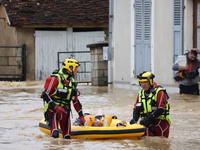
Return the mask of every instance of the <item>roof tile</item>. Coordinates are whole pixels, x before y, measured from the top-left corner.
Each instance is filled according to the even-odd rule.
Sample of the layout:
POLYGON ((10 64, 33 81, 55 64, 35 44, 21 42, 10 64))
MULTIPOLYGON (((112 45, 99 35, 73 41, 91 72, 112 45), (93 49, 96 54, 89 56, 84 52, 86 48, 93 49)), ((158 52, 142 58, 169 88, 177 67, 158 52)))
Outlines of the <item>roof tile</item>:
POLYGON ((23 26, 36 25, 34 26, 43 25, 65 25, 82 24, 86 25, 93 24, 108 24, 109 6, 109 0, 1 0, 1 1, 5 8, 11 23, 11 26, 23 26))

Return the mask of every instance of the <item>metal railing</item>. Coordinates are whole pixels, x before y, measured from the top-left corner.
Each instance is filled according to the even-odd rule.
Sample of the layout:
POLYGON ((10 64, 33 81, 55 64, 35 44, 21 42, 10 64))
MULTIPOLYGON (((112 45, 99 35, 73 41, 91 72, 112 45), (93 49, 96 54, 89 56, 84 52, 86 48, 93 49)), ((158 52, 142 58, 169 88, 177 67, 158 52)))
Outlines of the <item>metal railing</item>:
MULTIPOLYGON (((89 58, 88 60, 88 57, 83 57, 82 56, 83 54, 90 55, 90 52, 91 51, 68 51, 66 52, 58 52, 57 55, 58 60, 57 64, 58 66, 58 70, 62 65, 62 61, 67 58, 74 58, 74 56, 78 56, 77 57, 82 59, 80 60, 78 60, 81 65, 79 68, 79 70, 77 76, 75 77, 77 82, 82 83, 91 83, 91 62, 89 58), (65 56, 60 56, 63 55, 65 56)), ((90 56, 89 57, 90 58, 90 56)))

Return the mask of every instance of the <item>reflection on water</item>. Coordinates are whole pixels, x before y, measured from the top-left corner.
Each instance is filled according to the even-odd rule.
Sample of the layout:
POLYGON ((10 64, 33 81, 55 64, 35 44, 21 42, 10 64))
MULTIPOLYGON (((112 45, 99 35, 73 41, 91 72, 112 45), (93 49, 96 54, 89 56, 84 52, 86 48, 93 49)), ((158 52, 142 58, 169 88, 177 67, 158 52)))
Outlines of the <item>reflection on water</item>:
MULTIPOLYGON (((57 139, 54 139, 47 135, 44 135, 38 128, 38 123, 43 117, 43 101, 39 98, 42 91, 44 82, 40 81, 41 82, 0 82, 0 120, 1 118, 0 127, 0 145, 1 149, 18 149, 22 150, 31 149, 49 149, 54 150, 61 149, 59 150, 70 149, 86 149, 88 150, 93 149, 108 150, 141 149, 139 150, 148 149, 162 149, 166 150, 175 149, 173 150, 182 149, 199 149, 200 139, 200 123, 199 119, 200 109, 200 100, 199 96, 187 95, 179 95, 177 92, 173 93, 178 89, 173 90, 171 88, 169 91, 171 110, 170 112, 172 121, 169 139, 158 137, 142 137, 138 139, 122 139, 124 140, 116 139, 99 140, 77 139, 65 140, 61 138, 57 139)), ((79 98, 83 106, 83 110, 95 114, 100 111, 105 113, 105 114, 118 116, 119 119, 130 121, 132 114, 132 108, 137 94, 137 90, 120 89, 105 87, 96 87, 85 85, 79 85, 79 89, 81 93, 79 98)), ((73 121, 77 117, 77 113, 73 110, 73 121)))

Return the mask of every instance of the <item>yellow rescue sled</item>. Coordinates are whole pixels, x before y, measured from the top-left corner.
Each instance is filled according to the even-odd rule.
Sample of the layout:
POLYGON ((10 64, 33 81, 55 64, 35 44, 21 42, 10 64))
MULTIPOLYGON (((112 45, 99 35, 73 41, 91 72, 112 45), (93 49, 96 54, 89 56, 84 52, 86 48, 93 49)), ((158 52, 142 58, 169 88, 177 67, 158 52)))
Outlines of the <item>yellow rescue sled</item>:
MULTIPOLYGON (((121 120, 119 119, 112 119, 112 120, 109 126, 103 127, 84 126, 78 126, 72 125, 71 138, 80 138, 99 139, 106 139, 111 138, 109 139, 118 138, 125 139, 141 137, 145 132, 145 127, 139 124, 134 124, 130 125, 129 122, 124 123, 126 124, 120 124, 121 120)), ((48 135, 50 135, 50 129, 48 125, 46 123, 44 119, 42 119, 39 124, 39 129, 44 133, 48 135)), ((59 131, 61 137, 61 133, 62 134, 60 130, 59 131)))

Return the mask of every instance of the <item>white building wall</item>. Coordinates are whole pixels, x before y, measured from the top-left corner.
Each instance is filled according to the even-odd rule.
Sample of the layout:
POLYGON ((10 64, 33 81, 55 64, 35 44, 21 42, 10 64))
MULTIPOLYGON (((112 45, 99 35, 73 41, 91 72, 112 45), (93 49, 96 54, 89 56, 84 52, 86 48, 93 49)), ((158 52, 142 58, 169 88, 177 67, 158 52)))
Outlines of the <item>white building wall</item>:
MULTIPOLYGON (((173 75, 174 73, 172 69, 173 61, 173 0, 162 0, 156 1, 158 0, 154 0, 152 1, 153 7, 153 17, 154 19, 152 25, 153 23, 152 30, 153 30, 152 35, 152 59, 152 69, 156 76, 155 80, 159 83, 161 84, 170 85, 174 85, 178 84, 173 80, 173 75)), ((193 42, 193 4, 192 0, 185 0, 184 3, 185 8, 184 9, 184 35, 183 50, 189 50, 192 48, 193 42)))
POLYGON ((152 0, 152 9, 153 7, 152 14, 153 18, 152 27, 152 55, 152 71, 155 75, 155 81, 156 81, 161 84, 174 84, 172 67, 173 63, 173 0, 152 0))
MULTIPOLYGON (((115 1, 114 10, 114 67, 114 71, 113 82, 115 87, 129 87, 133 84, 137 84, 137 80, 134 79, 132 71, 134 70, 134 27, 135 23, 134 22, 134 9, 133 5, 135 0, 119 0, 115 1)), ((152 71, 156 76, 156 81, 162 84, 173 84, 174 82, 172 77, 173 75, 172 67, 173 63, 173 0, 162 0, 156 1, 158 0, 152 0, 152 30, 151 34, 152 38, 151 44, 152 56, 151 55, 152 64, 151 65, 152 71)))
MULTIPOLYGON (((163 85, 176 85, 179 83, 175 83, 173 79, 173 75, 174 73, 172 69, 173 61, 173 0, 152 0, 152 8, 151 41, 151 66, 152 72, 156 75, 155 81, 163 85)), ((134 9, 133 5, 135 0, 118 0, 114 2, 114 9, 113 42, 114 54, 113 75, 113 79, 114 87, 124 87, 129 88, 133 84, 138 84, 136 79, 133 79, 133 75, 132 72, 134 68, 134 24, 134 9)), ((185 0, 184 19, 184 50, 192 48, 193 40, 192 38, 193 34, 193 25, 192 27, 193 19, 193 7, 192 0, 185 0)))
POLYGON ((113 83, 115 87, 121 87, 130 86, 131 70, 131 65, 132 67, 131 61, 133 58, 131 51, 132 47, 131 32, 133 25, 131 21, 131 17, 132 17, 131 13, 132 5, 131 0, 116 0, 118 1, 114 1, 114 24, 113 28, 114 30, 113 37, 114 43, 113 41, 114 52, 114 56, 113 75, 113 83))

